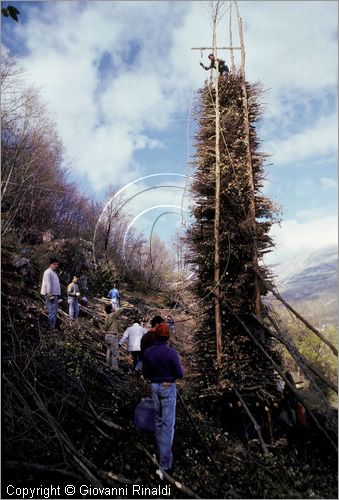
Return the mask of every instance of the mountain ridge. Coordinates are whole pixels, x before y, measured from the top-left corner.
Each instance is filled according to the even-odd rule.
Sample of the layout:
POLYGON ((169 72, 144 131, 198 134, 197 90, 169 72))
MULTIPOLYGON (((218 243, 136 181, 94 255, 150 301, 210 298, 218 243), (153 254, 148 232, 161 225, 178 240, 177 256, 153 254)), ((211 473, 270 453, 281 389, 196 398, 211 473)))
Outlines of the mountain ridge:
POLYGON ((321 250, 309 254, 299 259, 292 259, 289 268, 293 270, 280 279, 279 290, 285 300, 300 307, 316 321, 320 326, 337 325, 338 319, 338 258, 337 247, 333 244, 321 250))

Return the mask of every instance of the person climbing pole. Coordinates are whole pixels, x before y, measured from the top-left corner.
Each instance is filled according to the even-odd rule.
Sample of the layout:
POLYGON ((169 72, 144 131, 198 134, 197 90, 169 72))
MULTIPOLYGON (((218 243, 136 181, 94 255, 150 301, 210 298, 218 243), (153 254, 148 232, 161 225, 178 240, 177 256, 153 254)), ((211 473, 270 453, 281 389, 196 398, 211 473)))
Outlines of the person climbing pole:
POLYGON ((70 316, 72 320, 76 320, 78 318, 79 312, 79 299, 80 295, 78 281, 78 277, 74 276, 71 282, 67 287, 67 299, 69 306, 69 316, 70 316))
POLYGON ((44 271, 41 289, 41 294, 44 296, 46 307, 48 311, 48 320, 49 330, 54 330, 56 326, 57 317, 59 301, 60 295, 61 295, 59 278, 56 272, 59 266, 59 260, 55 258, 51 258, 49 268, 44 271))
POLYGON ((159 324, 165 321, 163 319, 161 316, 154 316, 151 321, 151 328, 145 333, 141 339, 140 345, 141 347, 141 360, 143 360, 144 354, 147 348, 151 347, 156 342, 155 331, 155 327, 159 324))
POLYGON ((119 343, 120 347, 126 340, 128 344, 128 350, 131 354, 133 359, 133 370, 139 371, 141 367, 140 365, 141 357, 141 347, 140 345, 142 336, 148 331, 140 325, 140 318, 135 316, 134 320, 133 325, 127 328, 124 333, 119 343))
POLYGON ((119 326, 118 317, 123 313, 123 308, 120 308, 114 311, 111 304, 105 304, 105 321, 104 325, 105 337, 105 341, 107 346, 106 355, 106 362, 113 368, 118 369, 119 367, 118 359, 119 353, 119 342, 118 338, 119 332, 118 333, 119 326))
POLYGON ((172 449, 174 434, 176 403, 176 380, 183 378, 183 369, 177 351, 167 344, 170 334, 169 328, 167 323, 159 323, 155 328, 156 343, 145 351, 142 370, 144 378, 150 380, 151 384, 152 398, 155 411, 155 417, 156 437, 158 448, 160 469, 156 472, 162 480, 164 471, 170 474, 174 471, 172 449))
POLYGON ((114 282, 113 287, 109 292, 107 297, 111 299, 113 308, 116 310, 120 307, 120 294, 118 288, 117 290, 116 282, 115 284, 114 282))
POLYGON ((210 61, 210 65, 209 66, 205 66, 201 60, 200 62, 200 66, 201 66, 206 70, 214 69, 218 68, 218 69, 220 76, 227 77, 229 74, 229 69, 227 65, 224 60, 216 58, 215 57, 213 53, 210 53, 208 57, 210 61))

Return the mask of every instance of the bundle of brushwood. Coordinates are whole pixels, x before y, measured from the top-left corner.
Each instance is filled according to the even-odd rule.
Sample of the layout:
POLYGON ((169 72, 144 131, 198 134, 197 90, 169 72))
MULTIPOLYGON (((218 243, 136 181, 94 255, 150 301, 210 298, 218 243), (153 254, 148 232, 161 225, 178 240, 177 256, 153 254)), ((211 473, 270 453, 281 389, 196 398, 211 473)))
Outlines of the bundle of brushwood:
MULTIPOLYGON (((273 358, 278 360, 274 347, 274 340, 254 322, 252 315, 255 310, 256 281, 254 255, 259 259, 273 248, 273 243, 268 233, 272 225, 279 217, 279 208, 261 193, 264 177, 264 162, 267 155, 259 150, 260 143, 256 133, 256 126, 261 114, 259 99, 261 91, 260 86, 242 82, 242 76, 231 74, 226 78, 219 78, 219 110, 220 136, 219 145, 221 178, 220 203, 221 219, 219 228, 220 244, 221 303, 222 319, 222 343, 221 368, 216 369, 216 350, 214 306, 216 301, 214 274, 215 237, 214 232, 216 177, 215 173, 216 153, 216 90, 214 85, 208 83, 199 91, 196 116, 199 127, 196 136, 195 174, 192 186, 192 195, 194 200, 193 215, 194 220, 188 232, 187 239, 190 250, 190 261, 197 271, 194 291, 202 301, 203 306, 196 333, 196 354, 204 373, 200 380, 200 391, 208 397, 217 398, 227 389, 238 389, 249 406, 272 402, 276 394, 276 379, 273 366, 253 340, 253 336, 273 358), (242 327, 240 320, 246 325, 251 335, 242 327)), ((260 271, 269 282, 271 278, 268 270, 261 267, 260 271)), ((264 296, 268 291, 261 282, 259 294, 264 296)))

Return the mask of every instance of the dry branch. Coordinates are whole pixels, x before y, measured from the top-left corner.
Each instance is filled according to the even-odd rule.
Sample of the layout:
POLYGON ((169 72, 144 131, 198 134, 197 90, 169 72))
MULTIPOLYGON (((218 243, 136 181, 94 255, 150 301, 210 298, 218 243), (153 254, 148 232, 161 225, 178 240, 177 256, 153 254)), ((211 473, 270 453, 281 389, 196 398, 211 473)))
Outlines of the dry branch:
MULTIPOLYGON (((201 499, 199 498, 201 498, 188 487, 176 480, 171 476, 165 472, 163 470, 163 475, 166 480, 172 484, 179 490, 186 494, 191 498, 201 499)), ((148 457, 152 462, 155 465, 160 469, 160 466, 155 457, 150 454, 144 447, 139 447, 138 445, 138 448, 142 450, 148 457)))
POLYGON ((283 303, 301 322, 305 324, 305 326, 316 334, 331 350, 338 358, 338 351, 336 347, 318 330, 313 326, 302 316, 288 303, 281 296, 278 292, 274 290, 273 286, 267 282, 259 272, 258 275, 265 285, 279 301, 283 303))
POLYGON ((243 399, 237 389, 234 388, 234 391, 243 406, 251 421, 252 422, 259 439, 262 449, 265 455, 269 454, 268 453, 268 450, 262 436, 261 432, 260 427, 254 418, 248 407, 243 399))
POLYGON ((333 447, 336 452, 338 451, 337 445, 332 439, 324 428, 320 423, 314 413, 310 408, 305 399, 301 396, 297 390, 286 377, 283 371, 279 365, 275 362, 265 349, 258 341, 252 333, 245 324, 233 310, 226 304, 226 306, 230 312, 237 320, 252 340, 258 347, 263 353, 265 357, 269 360, 290 389, 296 395, 297 399, 301 401, 309 413, 312 419, 317 427, 330 443, 333 447))

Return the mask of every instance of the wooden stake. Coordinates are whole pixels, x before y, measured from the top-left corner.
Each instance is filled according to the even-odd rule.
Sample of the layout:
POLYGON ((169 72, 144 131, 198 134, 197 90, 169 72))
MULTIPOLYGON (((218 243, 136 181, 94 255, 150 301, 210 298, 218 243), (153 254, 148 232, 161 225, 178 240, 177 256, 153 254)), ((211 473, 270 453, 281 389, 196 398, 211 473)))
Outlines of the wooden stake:
POLYGON ((230 50, 231 64, 231 69, 232 73, 235 73, 235 64, 234 53, 232 37, 232 0, 230 3, 229 26, 229 33, 231 52, 230 50))
MULTIPOLYGON (((313 366, 298 350, 289 335, 287 331, 286 332, 281 328, 270 314, 266 313, 267 317, 273 326, 277 333, 275 333, 271 330, 261 321, 252 313, 252 317, 262 326, 262 328, 266 331, 285 347, 297 364, 299 368, 304 366, 312 372, 324 383, 335 392, 338 393, 338 385, 328 379, 313 366)), ((307 372, 303 367, 303 371, 306 377, 309 379, 307 372)))
POLYGON ((252 340, 263 353, 268 360, 269 360, 286 384, 296 396, 298 400, 300 400, 308 412, 310 416, 319 430, 328 440, 334 448, 337 453, 338 447, 326 430, 320 423, 314 413, 305 399, 291 383, 285 375, 280 365, 277 364, 251 332, 251 331, 233 310, 226 302, 225 306, 230 312, 236 318, 239 323, 247 333, 252 340))
POLYGON ((252 422, 259 439, 262 449, 265 455, 269 453, 261 433, 260 427, 253 416, 237 389, 234 389, 235 393, 239 399, 243 406, 251 421, 252 422))
POLYGON ((279 293, 275 291, 271 285, 265 280, 259 272, 257 272, 258 277, 263 281, 265 285, 279 301, 283 303, 298 319, 304 323, 306 327, 312 331, 329 347, 334 354, 338 357, 338 351, 336 347, 318 330, 314 327, 302 316, 288 303, 283 299, 279 293))
MULTIPOLYGON (((220 154, 220 114, 219 91, 219 72, 218 63, 216 60, 215 100, 215 133, 216 137, 215 144, 215 208, 214 231, 215 252, 214 253, 214 284, 215 306, 215 320, 216 342, 216 355, 217 369, 221 370, 222 336, 221 294, 220 274, 220 203, 221 181, 220 154)), ((219 2, 218 1, 212 13, 213 31, 213 49, 215 55, 217 50, 216 37, 216 29, 218 17, 219 2)))
POLYGON ((232 50, 230 51, 237 50, 241 50, 241 47, 235 47, 229 46, 231 47, 194 47, 190 49, 193 50, 228 50, 232 50))
POLYGON ((251 223, 251 229, 253 241, 252 259, 254 272, 254 280, 255 284, 254 299, 256 316, 261 319, 261 298, 259 280, 258 282, 257 273, 259 270, 258 259, 258 255, 255 237, 256 237, 256 217, 255 194, 252 163, 250 144, 249 114, 248 109, 248 100, 245 76, 245 50, 242 25, 242 20, 239 14, 239 10, 236 2, 234 1, 237 12, 241 49, 241 66, 240 70, 241 76, 241 82, 243 98, 243 111, 244 125, 246 137, 247 161, 248 182, 250 190, 249 203, 249 216, 251 223))

